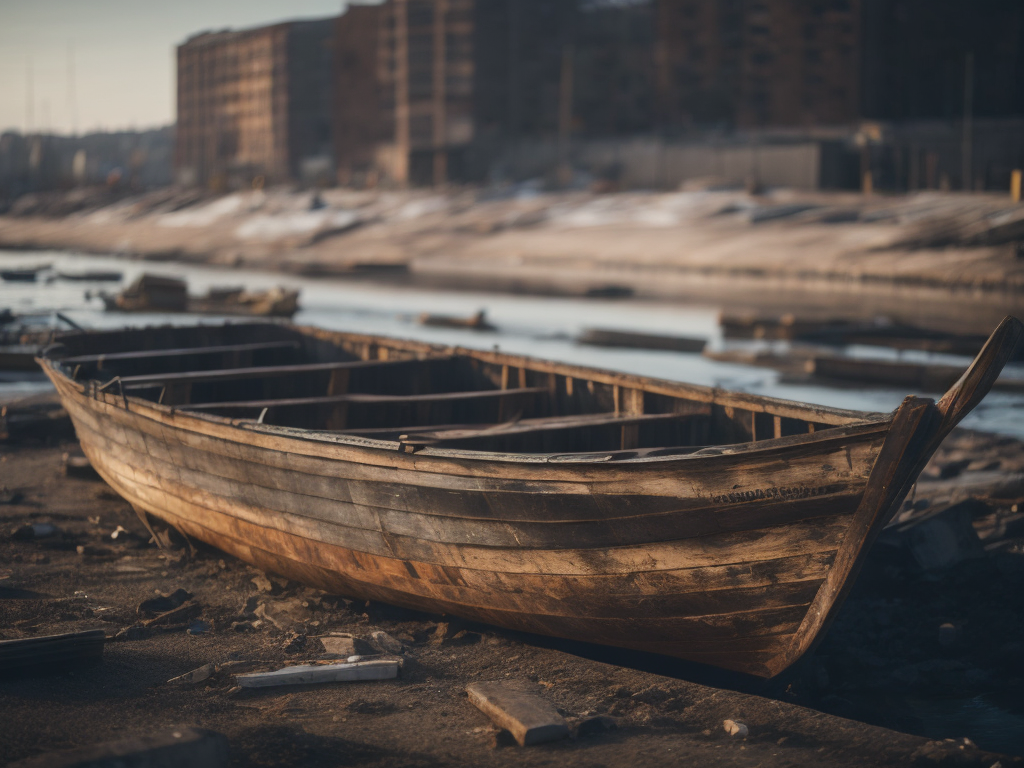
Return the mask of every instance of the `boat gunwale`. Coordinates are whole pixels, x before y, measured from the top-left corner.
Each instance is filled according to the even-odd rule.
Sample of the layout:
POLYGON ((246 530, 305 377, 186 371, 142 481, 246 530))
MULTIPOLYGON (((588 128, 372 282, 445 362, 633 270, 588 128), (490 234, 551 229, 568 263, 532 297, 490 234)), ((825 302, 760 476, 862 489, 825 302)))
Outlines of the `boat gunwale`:
MULTIPOLYGON (((674 446, 643 449, 547 453, 512 453, 461 448, 415 447, 416 457, 526 464, 558 464, 595 466, 651 464, 768 452, 793 445, 812 444, 846 437, 849 429, 855 434, 876 430, 886 432, 896 414, 848 410, 615 371, 526 356, 377 335, 330 330, 285 322, 245 323, 286 328, 308 338, 336 343, 340 338, 353 343, 374 344, 426 355, 419 360, 462 357, 602 383, 704 404, 731 407, 831 426, 806 433, 739 443, 723 443, 704 446, 674 446), (659 455, 641 455, 644 450, 667 451, 659 455)), ((122 392, 100 391, 94 381, 76 381, 64 369, 61 358, 49 357, 45 351, 35 361, 52 372, 89 399, 98 399, 113 405, 134 406, 133 411, 162 422, 172 417, 175 427, 184 427, 189 419, 237 429, 239 434, 254 433, 293 440, 396 453, 402 451, 402 442, 327 431, 258 423, 251 419, 241 419, 189 410, 186 406, 169 406, 122 392)), ((86 331, 85 335, 156 329, 168 326, 144 326, 137 328, 103 331, 86 331)), ((80 336, 83 332, 70 331, 58 335, 55 339, 80 336)), ((119 378, 115 377, 99 386, 109 386, 119 378)))
POLYGON ((261 434, 276 438, 410 456, 461 461, 558 466, 614 467, 644 465, 658 466, 667 463, 739 456, 754 456, 787 448, 844 440, 876 431, 883 435, 891 424, 893 415, 878 414, 878 418, 857 420, 809 433, 738 443, 726 443, 709 446, 685 446, 658 448, 652 450, 680 452, 657 455, 632 455, 643 449, 547 453, 507 453, 459 448, 418 447, 414 454, 402 452, 402 442, 327 431, 258 423, 253 420, 226 417, 158 403, 132 395, 99 390, 88 382, 75 381, 62 370, 59 359, 35 358, 41 366, 58 376, 87 400, 96 400, 110 406, 172 426, 203 434, 210 434, 197 425, 204 423, 232 429, 240 436, 249 433, 261 434), (195 429, 189 426, 189 421, 197 422, 195 429))

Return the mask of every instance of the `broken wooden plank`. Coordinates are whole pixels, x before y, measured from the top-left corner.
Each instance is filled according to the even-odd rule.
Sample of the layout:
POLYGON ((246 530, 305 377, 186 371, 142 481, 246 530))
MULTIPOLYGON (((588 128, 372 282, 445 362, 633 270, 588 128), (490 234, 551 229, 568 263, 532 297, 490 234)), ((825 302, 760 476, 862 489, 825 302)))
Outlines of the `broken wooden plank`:
POLYGON ((598 328, 590 328, 583 331, 575 340, 580 344, 610 347, 616 347, 698 353, 702 351, 706 343, 706 339, 670 335, 656 334, 598 328))
POLYGON ((569 735, 568 724, 551 703, 534 694, 497 682, 472 683, 466 689, 470 701, 488 716, 496 725, 509 731, 522 747, 562 739, 569 735))
POLYGON ((169 349, 147 350, 81 355, 64 358, 59 361, 64 365, 87 365, 96 364, 100 369, 104 363, 126 360, 137 360, 200 355, 209 355, 282 349, 299 349, 302 345, 297 341, 266 342, 169 349))
POLYGON ((226 768, 229 763, 229 741, 224 735, 210 730, 191 727, 176 727, 149 735, 132 737, 76 749, 45 753, 10 764, 8 768, 95 768, 102 766, 125 768, 162 768, 187 765, 191 768, 226 768))
POLYGON ((402 661, 395 659, 379 659, 359 662, 316 665, 296 665, 268 672, 253 673, 236 676, 236 681, 241 688, 254 688, 334 682, 378 680, 397 678, 402 661))
POLYGON ((105 640, 103 629, 80 632, 0 641, 0 674, 4 675, 26 671, 44 670, 74 664, 101 660, 105 640))
POLYGON ((542 387, 526 387, 506 390, 488 390, 433 393, 413 395, 380 395, 357 393, 329 396, 269 399, 245 401, 227 401, 208 403, 197 403, 180 406, 180 410, 211 410, 241 408, 267 408, 287 406, 301 406, 334 403, 385 404, 397 405, 449 401, 458 401, 495 398, 500 399, 518 396, 539 394, 548 391, 542 387))

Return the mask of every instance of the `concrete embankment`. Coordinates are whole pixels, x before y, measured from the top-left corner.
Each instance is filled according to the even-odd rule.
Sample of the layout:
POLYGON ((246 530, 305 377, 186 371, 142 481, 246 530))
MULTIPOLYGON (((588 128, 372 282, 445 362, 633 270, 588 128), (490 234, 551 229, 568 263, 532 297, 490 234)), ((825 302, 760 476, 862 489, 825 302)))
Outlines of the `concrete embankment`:
POLYGON ((1000 196, 926 193, 889 197, 780 191, 759 197, 735 191, 695 191, 604 195, 481 190, 385 192, 330 190, 317 193, 280 191, 236 193, 216 198, 178 190, 163 190, 109 202, 103 201, 68 212, 67 206, 22 203, 0 219, 0 247, 73 250, 347 278, 407 281, 425 285, 554 294, 625 293, 665 300, 707 299, 764 310, 870 317, 879 315, 961 331, 989 329, 1003 313, 1024 314, 1024 208, 1000 196))

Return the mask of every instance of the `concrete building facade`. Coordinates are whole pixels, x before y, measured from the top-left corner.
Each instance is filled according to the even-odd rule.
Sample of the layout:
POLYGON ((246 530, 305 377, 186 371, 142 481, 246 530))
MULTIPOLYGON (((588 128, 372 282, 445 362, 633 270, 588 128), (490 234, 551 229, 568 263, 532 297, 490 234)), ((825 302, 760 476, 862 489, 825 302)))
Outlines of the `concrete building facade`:
POLYGON ((189 39, 177 49, 177 123, 175 169, 178 182, 226 187, 248 183, 277 182, 332 173, 330 64, 334 19, 282 23, 256 29, 202 33, 189 39))

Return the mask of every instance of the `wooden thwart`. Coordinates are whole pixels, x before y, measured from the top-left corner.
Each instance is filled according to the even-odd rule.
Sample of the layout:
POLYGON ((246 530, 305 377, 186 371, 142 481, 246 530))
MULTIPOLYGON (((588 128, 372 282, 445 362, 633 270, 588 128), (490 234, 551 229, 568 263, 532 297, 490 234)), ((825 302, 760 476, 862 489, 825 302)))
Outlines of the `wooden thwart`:
POLYGON ((161 350, 147 350, 102 354, 93 354, 68 357, 60 360, 63 365, 81 365, 96 364, 102 367, 103 363, 108 362, 202 355, 209 355, 282 349, 299 349, 302 345, 297 341, 269 342, 181 348, 161 350))
POLYGON ((610 413, 528 419, 494 425, 476 427, 469 425, 447 429, 443 427, 425 431, 421 428, 416 436, 403 441, 410 444, 430 444, 531 434, 563 430, 613 426, 632 426, 644 423, 670 421, 691 417, 693 414, 642 414, 630 416, 622 416, 610 413))
POLYGON ((548 391, 540 386, 506 390, 492 390, 434 393, 414 395, 378 395, 359 393, 329 396, 297 398, 285 398, 243 401, 227 401, 208 403, 198 403, 181 406, 180 410, 212 410, 242 408, 269 408, 287 406, 299 406, 338 403, 377 404, 390 404, 394 405, 492 399, 537 394, 548 391))
MULTIPOLYGON (((254 378, 265 378, 287 376, 300 374, 374 368, 392 368, 420 364, 425 361, 415 359, 383 360, 358 360, 274 366, 259 366, 173 373, 134 375, 121 377, 121 384, 127 388, 138 388, 168 384, 177 384, 224 381, 254 378)), ((441 358, 430 358, 431 361, 451 359, 449 356, 441 358)))

